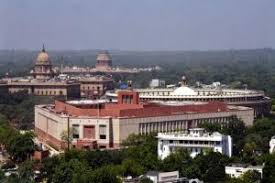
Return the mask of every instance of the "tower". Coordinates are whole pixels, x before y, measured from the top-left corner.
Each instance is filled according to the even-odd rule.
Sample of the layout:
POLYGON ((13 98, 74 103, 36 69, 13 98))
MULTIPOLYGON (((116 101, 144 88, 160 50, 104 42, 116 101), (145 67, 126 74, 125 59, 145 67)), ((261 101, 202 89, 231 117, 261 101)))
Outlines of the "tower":
POLYGON ((46 80, 52 78, 54 75, 54 73, 52 69, 52 64, 48 54, 45 49, 44 45, 44 43, 41 51, 38 55, 36 61, 33 71, 30 73, 32 74, 34 78, 42 80, 46 80))
POLYGON ((112 65, 112 61, 111 57, 108 52, 109 51, 104 51, 102 52, 97 55, 96 64, 96 68, 100 70, 107 70, 111 69, 112 65))

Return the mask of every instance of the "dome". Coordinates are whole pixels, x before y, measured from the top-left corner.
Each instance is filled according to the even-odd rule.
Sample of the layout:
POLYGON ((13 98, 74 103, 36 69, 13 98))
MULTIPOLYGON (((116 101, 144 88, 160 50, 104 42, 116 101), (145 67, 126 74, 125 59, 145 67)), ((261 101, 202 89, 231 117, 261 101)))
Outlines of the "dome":
POLYGON ((46 52, 42 52, 40 53, 39 53, 37 58, 37 62, 48 62, 49 61, 49 57, 47 53, 46 52))
POLYGON ((50 59, 48 53, 45 51, 44 44, 42 50, 38 55, 36 61, 38 62, 36 63, 41 63, 50 62, 50 59))
POLYGON ((172 95, 182 95, 180 96, 185 95, 197 95, 197 92, 190 88, 186 86, 182 86, 174 90, 171 94, 172 95))
POLYGON ((107 61, 111 60, 111 58, 108 52, 106 50, 105 52, 99 53, 97 56, 97 60, 107 61))

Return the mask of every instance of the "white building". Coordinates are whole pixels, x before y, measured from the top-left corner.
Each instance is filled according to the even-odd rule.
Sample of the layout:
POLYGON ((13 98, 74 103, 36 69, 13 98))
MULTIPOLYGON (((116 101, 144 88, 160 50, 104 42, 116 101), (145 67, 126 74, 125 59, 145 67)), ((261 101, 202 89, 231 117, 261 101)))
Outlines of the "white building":
POLYGON ((275 152, 275 136, 273 136, 270 141, 269 144, 270 148, 269 152, 270 150, 270 154, 275 152))
POLYGON ((250 170, 253 171, 253 170, 258 171, 261 175, 262 178, 263 170, 263 166, 259 165, 261 166, 249 166, 242 164, 237 164, 239 165, 235 165, 227 166, 225 168, 225 173, 228 175, 233 178, 233 177, 237 178, 241 176, 244 173, 250 170))
POLYGON ((150 171, 146 173, 145 177, 149 178, 153 183, 203 183, 203 181, 201 181, 198 179, 189 179, 185 177, 179 177, 179 171, 165 172, 150 171))
POLYGON ((165 81, 164 80, 156 79, 152 79, 150 83, 150 88, 154 88, 163 87, 165 86, 165 81))
POLYGON ((187 149, 190 153, 190 157, 194 157, 200 153, 208 150, 212 150, 215 152, 219 152, 228 156, 231 157, 232 153, 232 141, 231 136, 218 133, 219 132, 209 133, 205 132, 205 130, 201 128, 192 128, 194 129, 190 129, 186 132, 180 132, 162 133, 158 133, 158 155, 160 159, 164 159, 177 149, 182 148, 187 149))

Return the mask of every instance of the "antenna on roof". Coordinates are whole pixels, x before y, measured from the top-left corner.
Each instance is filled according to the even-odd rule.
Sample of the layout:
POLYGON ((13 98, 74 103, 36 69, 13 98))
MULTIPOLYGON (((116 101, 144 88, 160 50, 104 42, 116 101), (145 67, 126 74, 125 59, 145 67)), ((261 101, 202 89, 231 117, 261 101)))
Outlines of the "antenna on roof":
POLYGON ((45 52, 45 46, 43 42, 42 48, 42 52, 45 52))

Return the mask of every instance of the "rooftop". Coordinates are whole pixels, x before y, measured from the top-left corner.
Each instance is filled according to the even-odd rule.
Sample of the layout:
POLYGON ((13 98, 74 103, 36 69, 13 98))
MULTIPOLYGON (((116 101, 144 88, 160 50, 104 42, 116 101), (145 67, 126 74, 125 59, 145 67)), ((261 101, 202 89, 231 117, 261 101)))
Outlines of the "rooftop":
POLYGON ((166 138, 171 139, 176 138, 176 139, 189 137, 194 138, 214 138, 221 137, 222 135, 221 133, 217 132, 210 133, 205 131, 205 129, 201 128, 191 128, 191 129, 184 131, 174 132, 170 132, 158 133, 158 134, 157 138, 161 138, 159 139, 166 138))

